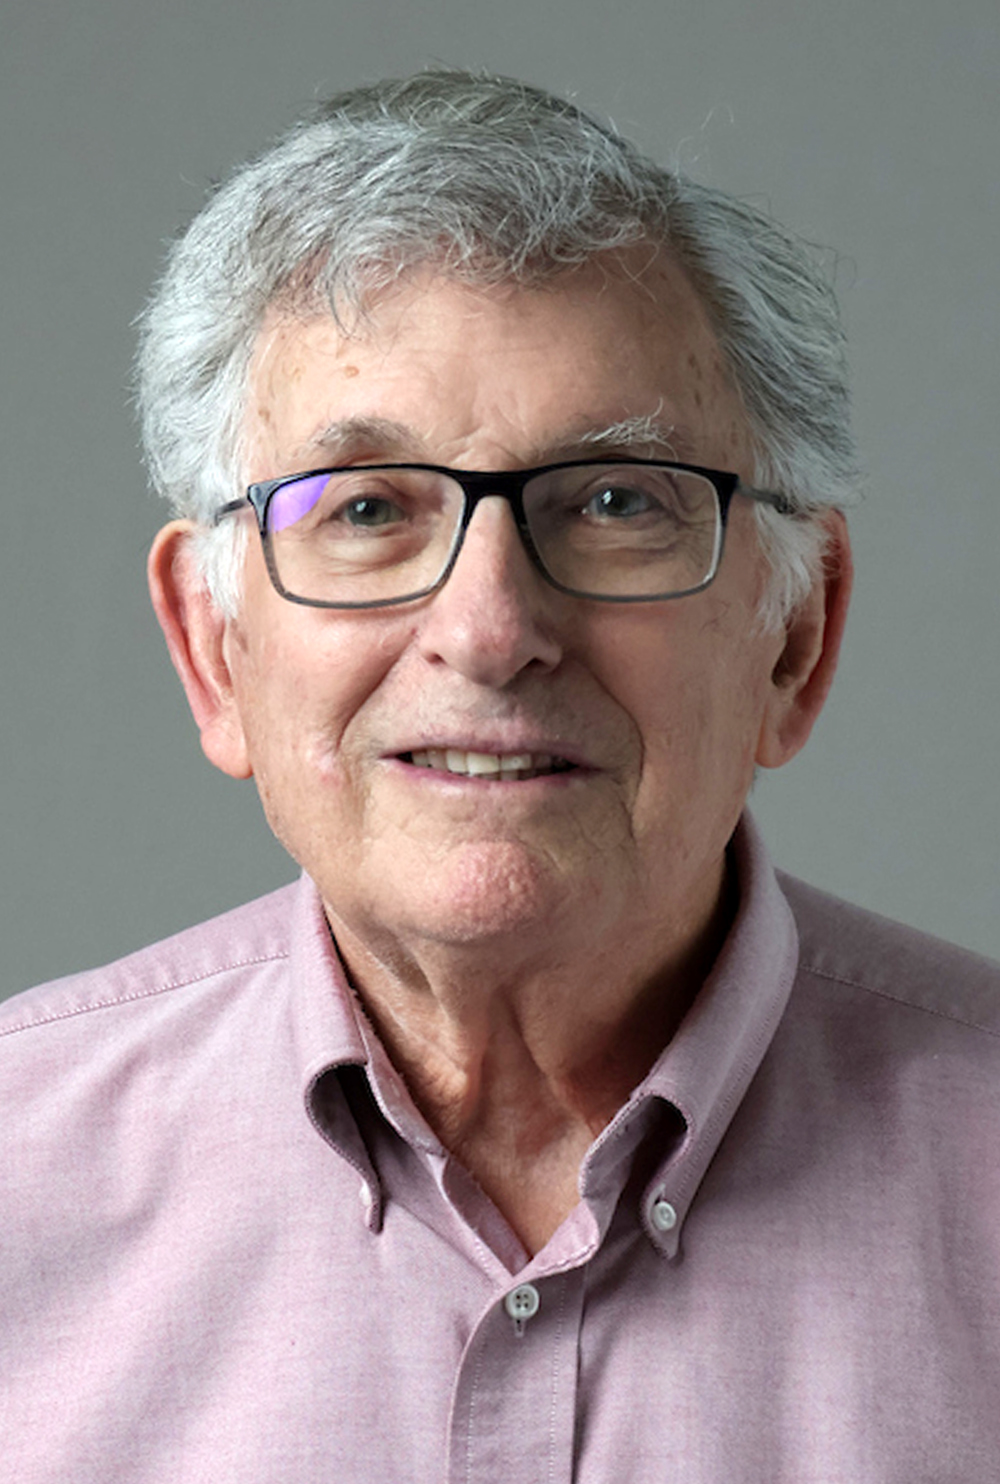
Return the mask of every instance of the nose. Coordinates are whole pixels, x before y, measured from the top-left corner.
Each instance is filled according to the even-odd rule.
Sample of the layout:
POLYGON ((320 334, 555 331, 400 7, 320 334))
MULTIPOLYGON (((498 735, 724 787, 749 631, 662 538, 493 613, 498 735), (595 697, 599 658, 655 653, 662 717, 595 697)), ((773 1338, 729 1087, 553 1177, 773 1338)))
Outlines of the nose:
POLYGON ((480 501, 473 515, 454 566, 442 588, 428 601, 418 639, 423 656, 430 661, 443 663, 478 684, 500 690, 527 668, 553 670, 560 662, 563 650, 557 634, 557 608, 568 601, 546 585, 525 551, 508 501, 490 496, 480 501))

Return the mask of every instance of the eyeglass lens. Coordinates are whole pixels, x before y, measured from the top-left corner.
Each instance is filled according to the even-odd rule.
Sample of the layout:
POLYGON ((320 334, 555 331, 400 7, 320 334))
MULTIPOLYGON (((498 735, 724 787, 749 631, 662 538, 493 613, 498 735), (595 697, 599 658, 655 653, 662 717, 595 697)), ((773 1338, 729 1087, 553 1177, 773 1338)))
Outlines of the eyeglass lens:
MULTIPOLYGON (((414 467, 359 468, 292 479, 273 492, 267 511, 267 537, 276 573, 285 592, 310 602, 353 604, 398 600, 433 589, 451 560, 462 529, 466 498, 459 480, 437 471, 414 467)), ((583 596, 620 598, 676 595, 703 586, 715 572, 721 541, 719 502, 713 483, 701 475, 660 465, 602 463, 559 467, 533 476, 523 486, 523 514, 539 562, 554 582, 583 596)))

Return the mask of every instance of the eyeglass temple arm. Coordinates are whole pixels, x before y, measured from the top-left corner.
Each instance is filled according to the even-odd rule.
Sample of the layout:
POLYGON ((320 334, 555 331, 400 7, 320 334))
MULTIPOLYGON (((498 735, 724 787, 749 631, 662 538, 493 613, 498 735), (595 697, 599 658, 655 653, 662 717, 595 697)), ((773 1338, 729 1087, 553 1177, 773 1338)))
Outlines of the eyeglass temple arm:
POLYGON ((760 489, 740 481, 736 484, 734 492, 739 494, 757 503, 768 505, 780 514, 789 516, 800 513, 800 507, 786 495, 776 491, 760 489))
POLYGON ((245 495, 237 499, 232 500, 218 507, 212 512, 211 521, 212 526, 218 526, 223 519, 244 509, 249 505, 251 509, 255 508, 248 496, 245 495))

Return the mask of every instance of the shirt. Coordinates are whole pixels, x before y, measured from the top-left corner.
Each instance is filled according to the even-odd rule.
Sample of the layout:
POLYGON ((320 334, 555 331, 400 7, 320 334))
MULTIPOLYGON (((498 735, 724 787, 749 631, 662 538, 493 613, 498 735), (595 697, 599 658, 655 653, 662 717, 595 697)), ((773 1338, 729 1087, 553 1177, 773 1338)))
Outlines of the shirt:
POLYGON ((308 879, 110 966, 34 990, 0 1007, 0 1244, 0 1476, 22 1484, 436 1484, 663 1484, 968 1484, 1000 1475, 1000 968, 775 876, 749 820, 732 844, 741 898, 737 917, 711 974, 669 1046, 585 1156, 578 1207, 534 1258, 420 1116, 346 984, 315 887, 308 879))

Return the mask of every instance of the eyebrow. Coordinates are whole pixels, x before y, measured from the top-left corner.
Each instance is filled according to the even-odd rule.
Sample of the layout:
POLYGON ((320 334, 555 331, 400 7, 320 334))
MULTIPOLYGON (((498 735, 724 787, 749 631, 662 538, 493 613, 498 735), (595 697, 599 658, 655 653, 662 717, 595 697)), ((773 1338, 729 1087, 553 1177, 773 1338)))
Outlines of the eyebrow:
POLYGON ((353 417, 348 419, 333 422, 303 445, 304 451, 318 451, 348 462, 359 457, 412 455, 419 446, 419 440, 414 430, 399 422, 379 417, 353 417))
MULTIPOLYGON (((691 459, 693 442, 678 426, 662 422, 655 413, 628 417, 599 428, 594 427, 555 436, 536 449, 531 461, 545 463, 604 454, 662 457, 675 460, 691 459)), ((424 442, 413 428, 392 419, 360 416, 332 422, 304 444, 300 452, 309 458, 319 454, 347 464, 359 458, 371 459, 418 460, 424 455, 424 442)))
POLYGON ((596 452, 636 453, 640 450, 674 459, 682 458, 690 454, 692 440, 676 425, 663 423, 656 415, 639 415, 615 422, 602 429, 587 430, 563 448, 571 447, 596 452))

